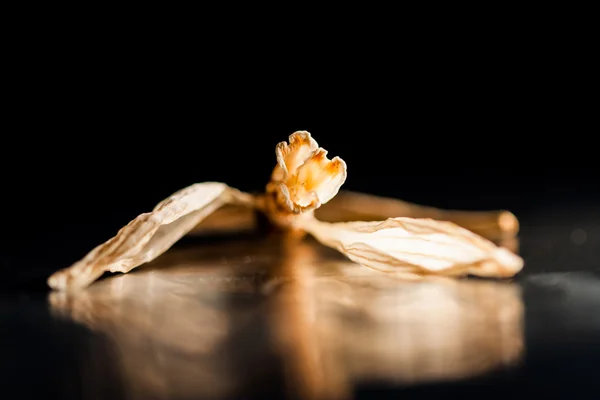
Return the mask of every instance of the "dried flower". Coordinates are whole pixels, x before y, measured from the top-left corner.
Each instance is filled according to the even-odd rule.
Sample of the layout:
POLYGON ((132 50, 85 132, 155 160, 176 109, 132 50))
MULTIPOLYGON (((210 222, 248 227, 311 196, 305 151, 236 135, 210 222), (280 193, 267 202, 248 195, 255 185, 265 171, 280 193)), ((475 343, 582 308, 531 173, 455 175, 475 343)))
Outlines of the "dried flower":
MULTIPOLYGON (((420 218, 390 218, 385 221, 334 223, 321 222, 314 217, 313 211, 333 198, 339 191, 346 178, 346 163, 338 157, 328 160, 326 151, 320 147, 307 131, 298 131, 289 136, 289 143, 279 143, 276 148, 277 163, 266 189, 266 195, 253 196, 239 191, 222 183, 210 182, 192 185, 175 193, 157 205, 151 212, 140 215, 119 231, 116 236, 92 250, 81 260, 49 277, 48 284, 54 289, 63 291, 84 288, 106 272, 127 272, 158 257, 213 212, 225 205, 236 205, 261 211, 275 224, 289 230, 302 230, 311 234, 324 244, 337 249, 354 261, 372 268, 402 273, 435 274, 455 276, 469 274, 492 277, 510 277, 521 270, 523 262, 520 257, 453 223, 420 218)), ((499 226, 498 212, 487 216, 480 213, 473 217, 463 212, 453 219, 470 222, 492 221, 492 225, 499 226)), ((439 210, 425 208, 418 211, 452 218, 451 211, 440 215, 439 210)), ((364 215, 373 215, 378 213, 367 209, 364 215)), ((516 221, 509 228, 515 233, 516 221)))
POLYGON ((282 210, 291 213, 300 213, 315 209, 326 203, 337 194, 347 175, 345 162, 340 157, 334 157, 331 161, 327 157, 327 151, 318 147, 317 143, 311 136, 309 132, 303 131, 298 131, 289 136, 289 144, 283 142, 279 143, 276 148, 277 164, 272 173, 271 181, 267 187, 267 192, 274 196, 277 204, 282 210))

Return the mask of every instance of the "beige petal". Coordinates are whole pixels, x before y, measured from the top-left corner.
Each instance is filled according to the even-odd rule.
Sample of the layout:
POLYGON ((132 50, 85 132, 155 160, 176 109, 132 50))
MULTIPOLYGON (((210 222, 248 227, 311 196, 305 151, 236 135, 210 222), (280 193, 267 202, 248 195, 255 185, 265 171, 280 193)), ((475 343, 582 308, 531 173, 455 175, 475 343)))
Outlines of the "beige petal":
POLYGON ((462 227, 491 240, 507 240, 516 236, 519 230, 519 222, 515 215, 505 210, 474 211, 441 209, 429 206, 416 204, 393 198, 384 197, 363 193, 341 190, 333 199, 316 211, 316 217, 322 221, 331 222, 360 221, 373 221, 396 217, 425 218, 431 218, 437 220, 453 222, 462 227))
POLYGON ((298 131, 289 136, 289 145, 285 142, 279 143, 276 148, 277 164, 272 173, 271 180, 267 186, 267 192, 272 200, 276 202, 276 209, 285 213, 298 214, 314 210, 335 196, 346 179, 346 163, 337 156, 330 161, 327 157, 327 151, 318 147, 317 143, 311 136, 309 132, 303 131, 298 131))
POLYGON ((72 290, 86 287, 101 276, 105 272, 127 272, 138 266, 154 259, 166 251, 177 241, 196 226, 204 218, 218 208, 227 203, 243 204, 252 207, 253 198, 222 183, 208 182, 190 186, 175 193, 158 204, 152 212, 141 214, 124 227, 112 238, 92 250, 81 260, 66 268, 55 273, 48 278, 48 285, 55 290, 72 290))
MULTIPOLYGON (((345 162, 340 157, 334 157, 331 161, 327 157, 327 151, 323 149, 319 149, 298 169, 298 173, 295 184, 289 185, 293 187, 289 191, 296 190, 299 194, 303 191, 306 193, 315 192, 319 200, 320 204, 325 204, 335 196, 346 179, 347 175, 345 162)), ((302 196, 298 195, 299 199, 302 196)))
POLYGON ((306 131, 298 131, 293 133, 289 137, 289 145, 285 142, 280 142, 276 147, 277 166, 274 169, 272 175, 272 181, 284 181, 290 175, 294 175, 299 167, 318 149, 318 143, 312 138, 310 133, 306 131))
POLYGON ((302 227, 324 244, 336 249, 355 262, 372 268, 389 272, 411 272, 425 274, 436 274, 458 276, 468 274, 489 277, 511 277, 523 268, 523 261, 520 257, 453 223, 428 219, 400 218, 391 218, 384 221, 368 222, 326 223, 314 219, 303 223, 302 227))

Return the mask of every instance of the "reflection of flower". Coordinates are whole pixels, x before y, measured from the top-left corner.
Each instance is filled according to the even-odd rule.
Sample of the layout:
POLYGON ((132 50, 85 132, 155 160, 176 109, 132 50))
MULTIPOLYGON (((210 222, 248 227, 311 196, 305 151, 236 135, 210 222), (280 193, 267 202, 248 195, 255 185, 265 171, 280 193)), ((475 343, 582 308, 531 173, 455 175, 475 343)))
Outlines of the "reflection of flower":
POLYGON ((466 378, 512 366, 523 355, 523 303, 518 285, 476 280, 458 280, 423 275, 419 282, 404 282, 356 265, 323 248, 313 241, 297 241, 295 237, 273 235, 263 240, 251 238, 230 241, 214 242, 210 245, 174 248, 135 273, 102 280, 85 290, 73 293, 52 293, 49 298, 52 311, 66 316, 94 330, 91 352, 83 352, 81 373, 73 377, 87 394, 102 390, 105 371, 119 371, 123 385, 118 387, 128 399, 171 398, 206 398, 219 399, 242 398, 246 388, 265 376, 283 377, 287 390, 297 399, 349 399, 355 388, 365 382, 376 381, 389 385, 404 385, 466 378), (264 342, 254 346, 246 345, 257 337, 257 327, 264 342), (108 360, 98 352, 114 356, 108 360))
POLYGON ((346 177, 346 163, 341 159, 335 156, 331 161, 327 157, 327 151, 318 147, 317 143, 311 136, 309 132, 303 131, 298 131, 289 136, 289 143, 281 142, 276 146, 277 165, 274 169, 267 191, 273 195, 278 206, 287 212, 300 213, 314 209, 327 202, 337 194, 346 177))

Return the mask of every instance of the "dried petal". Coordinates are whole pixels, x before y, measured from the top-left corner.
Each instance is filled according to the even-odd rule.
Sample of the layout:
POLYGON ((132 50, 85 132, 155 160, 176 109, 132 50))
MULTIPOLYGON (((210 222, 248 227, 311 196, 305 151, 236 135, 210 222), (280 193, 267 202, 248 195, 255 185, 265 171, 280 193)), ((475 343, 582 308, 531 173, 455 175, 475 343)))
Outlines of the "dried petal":
POLYGON ((325 204, 335 196, 346 179, 346 165, 344 161, 338 157, 334 157, 331 161, 327 157, 327 151, 323 149, 318 149, 303 165, 299 167, 295 182, 292 183, 290 190, 292 196, 299 204, 306 193, 315 192, 321 204, 325 204))
POLYGON ((193 185, 178 191, 158 204, 152 212, 141 214, 120 230, 117 235, 89 252, 85 257, 68 268, 58 271, 48 278, 48 285, 55 290, 71 290, 86 287, 101 276, 104 272, 127 272, 138 266, 154 259, 166 251, 177 241, 196 226, 204 218, 218 208, 227 203, 252 205, 252 197, 229 187, 222 183, 208 182, 193 185))
POLYGON ((272 181, 283 181, 287 179, 288 175, 293 175, 297 170, 307 159, 311 157, 318 148, 318 144, 311 136, 309 132, 303 131, 297 131, 289 136, 289 145, 285 142, 280 142, 276 147, 276 155, 278 163, 273 172, 272 177, 272 181))
POLYGON ((284 142, 277 144, 276 153, 278 163, 273 172, 267 191, 273 195, 280 208, 292 213, 300 213, 317 208, 321 205, 326 203, 337 194, 346 177, 346 163, 337 156, 330 161, 327 157, 327 151, 318 147, 317 143, 307 131, 299 131, 292 134, 289 139, 290 145, 284 142))
POLYGON ((488 277, 511 277, 523 268, 523 261, 520 257, 453 223, 428 219, 398 218, 390 218, 384 221, 367 222, 325 223, 314 219, 304 222, 302 227, 318 239, 323 244, 335 248, 352 260, 368 267, 389 272, 402 272, 459 276, 469 274, 488 277))
POLYGON ((315 211, 315 215, 319 220, 329 222, 362 221, 373 221, 396 217, 427 218, 444 221, 450 221, 490 240, 507 240, 516 236, 519 230, 519 222, 515 215, 505 210, 473 211, 442 209, 429 206, 416 204, 405 201, 363 193, 341 190, 335 197, 324 206, 315 211))

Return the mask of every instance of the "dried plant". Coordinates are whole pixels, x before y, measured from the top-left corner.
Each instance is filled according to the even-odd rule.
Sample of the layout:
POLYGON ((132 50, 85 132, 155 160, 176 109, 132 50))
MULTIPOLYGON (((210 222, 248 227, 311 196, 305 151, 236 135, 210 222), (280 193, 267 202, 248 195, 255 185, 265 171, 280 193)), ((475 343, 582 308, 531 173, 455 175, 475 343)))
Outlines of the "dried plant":
MULTIPOLYGON (((518 224, 513 215, 507 212, 472 213, 443 211, 387 199, 385 209, 366 201, 362 215, 372 215, 377 219, 385 219, 392 210, 406 209, 405 215, 380 221, 364 221, 364 217, 351 222, 325 222, 315 217, 315 210, 332 200, 338 193, 347 176, 345 161, 337 157, 328 160, 327 154, 306 131, 298 131, 289 136, 289 143, 281 142, 276 147, 277 162, 264 194, 254 195, 241 192, 222 183, 212 182, 194 184, 175 193, 158 204, 151 212, 140 215, 119 231, 116 236, 95 248, 81 260, 49 277, 48 285, 55 290, 66 291, 85 288, 106 272, 127 272, 158 257, 212 213, 226 205, 242 206, 263 213, 273 225, 283 230, 309 233, 323 244, 336 249, 353 261, 368 267, 402 275, 406 274, 460 276, 467 274, 488 277, 511 277, 524 267, 521 258, 472 231, 490 232, 490 223, 494 232, 516 233, 518 224), (410 214, 420 214, 420 218, 413 218, 410 214), (435 220, 426 216, 438 217, 444 220, 435 220)), ((341 215, 351 215, 357 203, 346 193, 343 198, 349 201, 351 213, 340 207, 341 215)))

